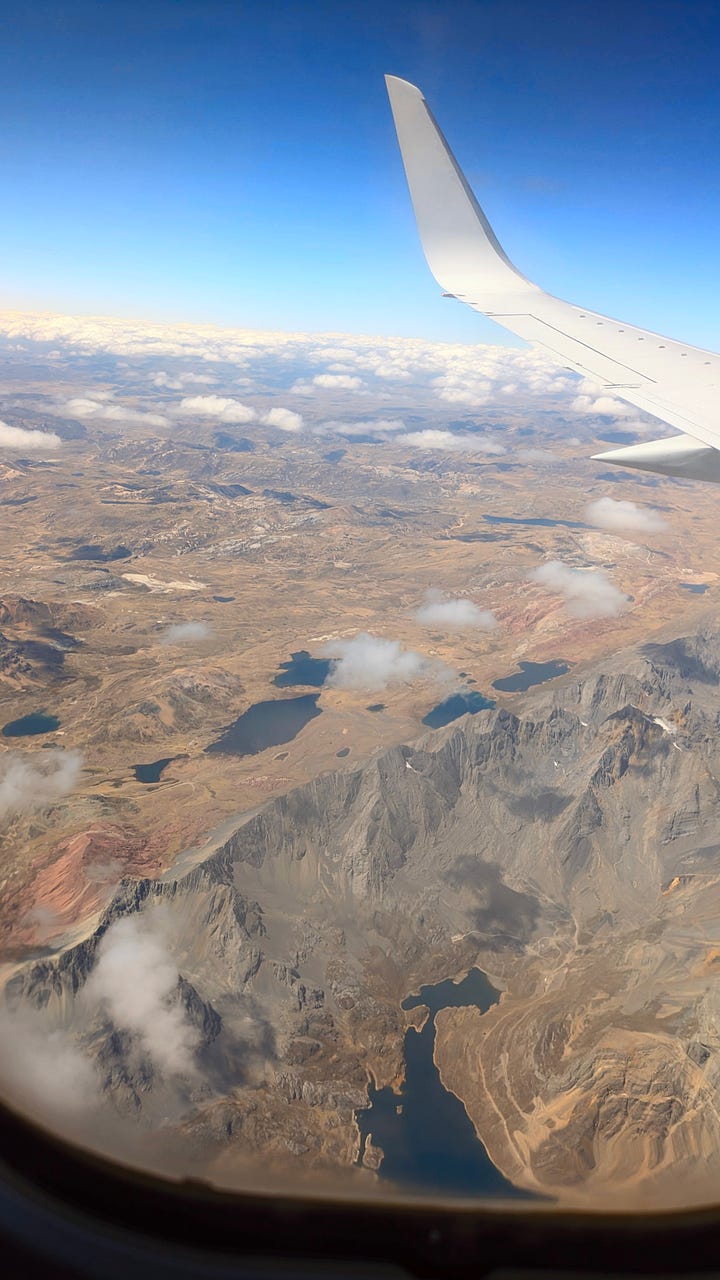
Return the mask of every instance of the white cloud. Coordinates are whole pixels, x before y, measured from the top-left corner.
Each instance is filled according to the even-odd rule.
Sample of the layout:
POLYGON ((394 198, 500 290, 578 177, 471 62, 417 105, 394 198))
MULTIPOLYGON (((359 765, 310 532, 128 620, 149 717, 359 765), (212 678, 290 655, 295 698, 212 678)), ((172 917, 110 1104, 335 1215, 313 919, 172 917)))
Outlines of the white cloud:
POLYGON ((16 1012, 0 1011, 0 1037, 3 1047, 0 1069, 3 1093, 9 1094, 33 1116, 43 1116, 56 1123, 70 1116, 84 1116, 89 1108, 98 1101, 98 1080, 89 1061, 76 1046, 66 1031, 49 1028, 47 1018, 34 1011, 26 1009, 16 1012))
POLYGON ((481 436, 459 435, 446 430, 429 428, 416 432, 405 433, 396 437, 399 443, 418 448, 454 452, 469 452, 493 455, 502 455, 506 453, 506 448, 496 442, 481 436))
POLYGON ((583 619, 616 616, 627 607, 627 598, 610 580, 602 570, 582 570, 571 567, 558 560, 554 560, 545 563, 530 573, 529 579, 551 592, 564 598, 568 611, 572 616, 583 619))
POLYGON ((321 424, 316 430, 317 434, 331 433, 340 434, 347 437, 372 435, 389 435, 406 430, 406 425, 402 419, 387 419, 380 418, 361 421, 327 421, 321 424))
POLYGON ((202 385, 211 385, 217 380, 212 376, 189 372, 177 374, 173 377, 166 372, 160 370, 151 380, 153 385, 162 389, 181 390, 189 384, 202 385))
POLYGON ((213 633, 210 625, 202 621, 189 621, 184 623, 172 624, 163 632, 162 643, 166 645, 174 645, 201 641, 209 637, 213 633))
POLYGON ((399 642, 378 637, 365 633, 360 633, 351 639, 338 639, 325 645, 322 652, 333 660, 330 673, 325 683, 327 687, 373 691, 383 689, 390 683, 407 682, 433 674, 442 666, 412 650, 403 650, 399 642))
POLYGON ((619 418, 637 417, 637 408, 621 400, 605 394, 602 387, 590 381, 585 381, 581 384, 580 392, 573 400, 570 407, 573 411, 585 415, 592 415, 619 418))
POLYGON ((169 420, 163 415, 116 404, 107 404, 91 399, 81 397, 70 400, 62 407, 61 411, 70 413, 73 417, 101 419, 111 421, 142 423, 149 426, 166 426, 169 420))
POLYGON ((102 411, 99 415, 102 419, 110 421, 139 423, 149 426, 161 427, 168 424, 168 418, 161 414, 129 408, 121 405, 108 405, 103 407, 102 411))
POLYGON ((317 387, 327 389, 358 390, 364 385, 360 377, 343 374, 321 374, 313 377, 312 384, 317 387))
POLYGON ((55 433, 28 429, 12 426, 0 421, 0 447, 25 450, 52 449, 59 447, 62 442, 60 437, 55 433))
POLYGON ((254 410, 235 399, 210 394, 182 398, 177 410, 180 415, 206 417, 214 418, 221 422, 236 424, 253 422, 257 416, 254 410))
POLYGON ((668 527, 667 523, 655 509, 638 507, 633 501, 615 500, 609 497, 603 497, 590 503, 586 509, 586 517, 592 524, 607 530, 620 532, 655 533, 665 531, 668 527))
POLYGON ((82 758, 79 752, 52 748, 28 755, 18 751, 7 751, 0 756, 0 819, 17 813, 42 810, 54 804, 72 791, 78 782, 82 766, 82 758))
POLYGON ((434 590, 429 590, 424 602, 415 613, 415 618, 421 625, 437 627, 450 631, 472 628, 488 630, 493 629, 497 623, 492 611, 482 609, 472 601, 466 598, 444 598, 441 592, 434 590))
POLYGON ((86 984, 85 998, 105 1005, 115 1026, 135 1036, 158 1068, 165 1073, 187 1075, 195 1073, 193 1055, 199 1040, 198 1032, 188 1021, 183 1007, 177 1000, 179 972, 159 927, 133 915, 114 921, 99 943, 96 964, 86 984))
POLYGON ((262 418, 262 422, 268 425, 273 426, 287 432, 295 433, 303 429, 303 419, 300 414, 284 407, 277 406, 269 410, 262 418))

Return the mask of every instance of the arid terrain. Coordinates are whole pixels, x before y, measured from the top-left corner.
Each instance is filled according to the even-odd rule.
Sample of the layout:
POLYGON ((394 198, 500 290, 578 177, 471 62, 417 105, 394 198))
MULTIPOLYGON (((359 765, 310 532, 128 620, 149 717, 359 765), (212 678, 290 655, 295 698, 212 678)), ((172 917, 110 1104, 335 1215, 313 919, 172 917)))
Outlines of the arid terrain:
POLYGON ((359 1167, 358 1110, 367 1105, 367 1084, 402 1086, 406 995, 479 965, 503 992, 494 1009, 447 1008, 438 1013, 435 1055, 443 1084, 461 1099, 493 1162, 516 1185, 576 1204, 676 1203, 707 1199, 720 1155, 714 969, 720 949, 718 754, 720 650, 715 639, 719 566, 715 487, 626 473, 590 459, 601 448, 663 428, 594 411, 571 378, 546 373, 520 351, 501 357, 381 339, 160 330, 141 340, 126 325, 4 317, 2 420, 21 440, 0 450, 0 712, 0 942, 21 1080, 23 1055, 49 1033, 93 1070, 91 1121, 72 1120, 145 1161, 230 1183, 346 1173, 349 1188, 381 1189, 382 1156, 359 1167), (110 996, 111 939, 137 953, 162 944, 175 967, 168 1054, 110 996), (349 644, 366 634, 392 642, 411 665, 339 679, 349 644), (422 720, 450 695, 477 693, 496 705, 429 733, 422 720), (425 621, 419 611, 436 597, 492 614, 490 622, 425 621), (523 664, 562 664, 562 675, 526 689, 494 689, 523 664), (598 587, 590 603, 537 571, 557 562, 598 587), (267 720, 285 699, 299 719, 262 746, 267 720), (252 750, 232 735, 256 716, 262 727, 252 750), (471 361, 489 363, 480 389, 471 361), (653 516, 627 516, 628 502, 653 516))

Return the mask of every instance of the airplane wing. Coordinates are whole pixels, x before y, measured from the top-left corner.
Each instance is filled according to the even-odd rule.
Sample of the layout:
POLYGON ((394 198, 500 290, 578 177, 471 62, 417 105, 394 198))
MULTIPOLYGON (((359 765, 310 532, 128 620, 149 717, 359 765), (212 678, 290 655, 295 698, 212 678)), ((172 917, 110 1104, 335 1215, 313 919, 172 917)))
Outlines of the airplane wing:
POLYGON ((446 293, 462 301, 525 340, 546 349, 561 364, 600 384, 605 390, 679 429, 683 435, 595 455, 604 461, 693 478, 720 480, 720 356, 581 308, 546 293, 517 270, 502 249, 419 89, 396 76, 385 77, 422 247, 433 275, 446 293))

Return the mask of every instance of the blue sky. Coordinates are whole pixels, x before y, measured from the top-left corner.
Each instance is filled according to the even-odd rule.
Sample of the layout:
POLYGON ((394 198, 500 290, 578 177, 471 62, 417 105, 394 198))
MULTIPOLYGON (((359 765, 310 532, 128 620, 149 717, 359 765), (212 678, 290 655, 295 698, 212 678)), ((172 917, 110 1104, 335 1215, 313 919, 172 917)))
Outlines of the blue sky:
POLYGON ((720 7, 712 0, 588 4, 583 0, 451 0, 443 4, 288 0, 284 4, 90 0, 5 2, 0 11, 1 307, 197 321, 239 326, 394 334, 463 341, 495 341, 496 328, 456 303, 441 300, 418 245, 382 78, 386 70, 419 83, 508 252, 520 269, 559 296, 703 345, 720 348, 719 154, 720 118, 720 7))

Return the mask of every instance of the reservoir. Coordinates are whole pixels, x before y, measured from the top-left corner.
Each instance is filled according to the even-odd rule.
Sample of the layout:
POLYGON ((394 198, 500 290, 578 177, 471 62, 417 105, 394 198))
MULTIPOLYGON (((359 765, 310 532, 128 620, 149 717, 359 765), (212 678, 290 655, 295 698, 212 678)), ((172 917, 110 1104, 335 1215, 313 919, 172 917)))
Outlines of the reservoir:
POLYGON ((493 688, 502 692, 513 692, 524 691, 535 685, 543 683, 566 673, 571 668, 569 663, 561 661, 551 661, 543 663, 538 663, 519 661, 520 670, 506 677, 500 678, 492 683, 493 688))
POLYGON ((307 650, 293 652, 289 661, 280 663, 280 670, 273 680, 273 684, 278 687, 306 686, 315 687, 322 687, 329 673, 331 664, 330 659, 321 659, 313 658, 307 650))
POLYGON ((422 723, 433 729, 441 728, 463 715, 468 714, 474 714, 485 709, 492 709, 495 705, 493 701, 486 698, 475 690, 470 690, 453 694, 438 704, 422 719, 422 723))
POLYGON ((704 594, 709 588, 709 584, 699 584, 682 582, 678 584, 682 588, 695 594, 704 594))
POLYGON ((47 714, 42 710, 25 716, 7 723, 2 730, 3 737, 15 737, 37 735, 53 732, 59 728, 60 722, 58 718, 47 714))
POLYGON ((295 738, 308 722, 321 714, 321 709, 316 706, 320 694, 310 694, 294 698, 264 701, 254 704, 223 732, 219 739, 204 749, 208 753, 221 753, 242 756, 255 754, 268 748, 283 745, 295 738))
POLYGON ((408 1189, 436 1194, 529 1198, 506 1180, 489 1159, 460 1100, 444 1088, 434 1062, 435 1016, 441 1008, 475 1005, 485 1013, 500 997, 483 972, 474 968, 459 984, 449 980, 421 988, 420 993, 403 1001, 403 1009, 409 1010, 423 1004, 429 1008, 429 1016, 421 1032, 410 1027, 405 1036, 406 1079, 399 1094, 388 1088, 369 1087, 370 1108, 355 1113, 361 1133, 361 1159, 369 1137, 384 1153, 378 1176, 408 1189))

